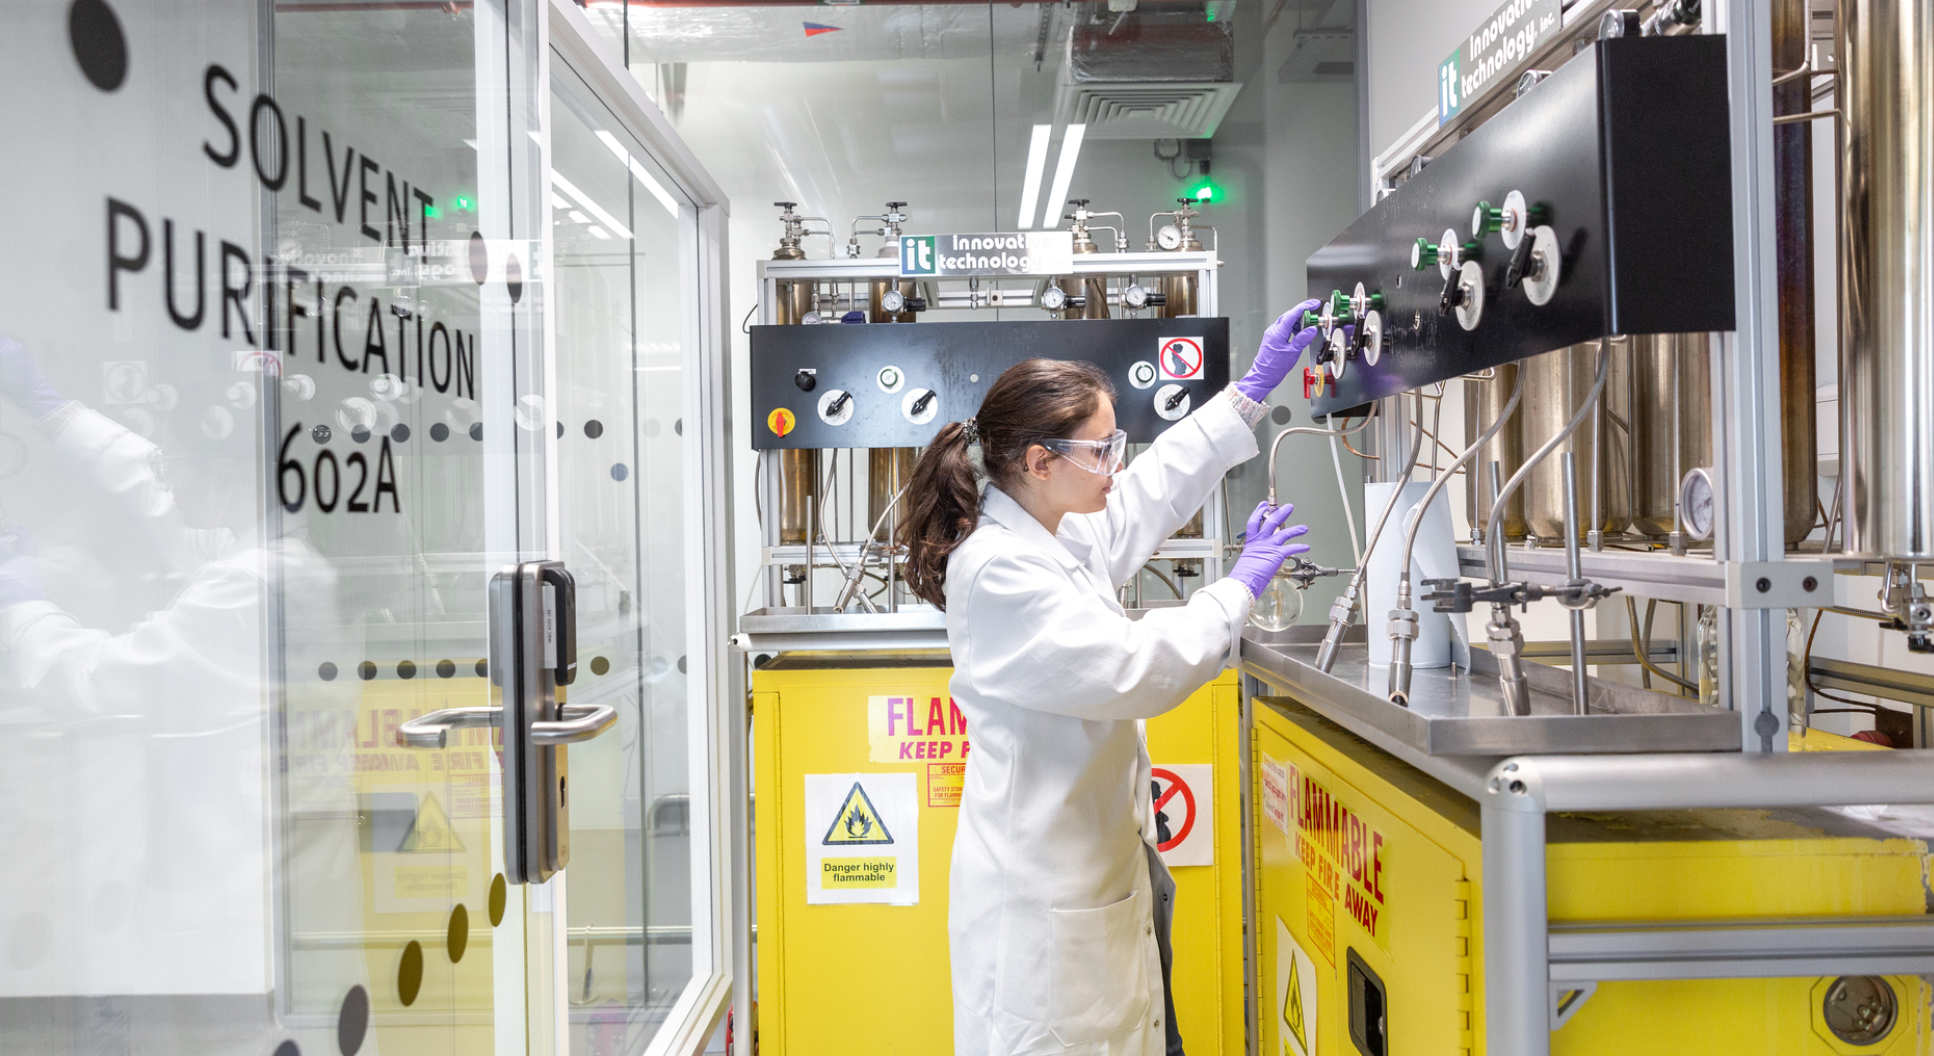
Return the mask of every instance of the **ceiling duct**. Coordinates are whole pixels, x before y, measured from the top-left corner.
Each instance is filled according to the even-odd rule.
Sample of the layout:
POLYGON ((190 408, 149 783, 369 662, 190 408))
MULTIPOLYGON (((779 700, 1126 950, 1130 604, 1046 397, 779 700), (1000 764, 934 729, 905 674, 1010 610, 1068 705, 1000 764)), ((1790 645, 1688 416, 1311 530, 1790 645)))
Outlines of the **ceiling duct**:
POLYGON ((1206 138, 1212 136, 1242 87, 1234 78, 1234 46, 1227 22, 1205 22, 1197 15, 1145 12, 1135 15, 1096 19, 1072 27, 1056 93, 1056 114, 1059 122, 1085 124, 1087 139, 1121 139, 1206 138))

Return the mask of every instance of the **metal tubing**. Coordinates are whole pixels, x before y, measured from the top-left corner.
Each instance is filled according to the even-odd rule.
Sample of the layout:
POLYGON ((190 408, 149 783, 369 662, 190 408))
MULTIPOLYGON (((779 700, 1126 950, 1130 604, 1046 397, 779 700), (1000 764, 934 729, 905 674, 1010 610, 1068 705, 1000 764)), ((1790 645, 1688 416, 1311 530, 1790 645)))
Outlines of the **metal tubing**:
POLYGON ((1495 1056, 1548 1056, 1550 1049, 1550 972, 1548 958, 1545 841, 1545 815, 1520 779, 1494 771, 1481 810, 1483 947, 1487 1051, 1495 1056))
POLYGON ((1373 413, 1366 416, 1363 422, 1355 426, 1337 429, 1310 427, 1293 427, 1285 429, 1278 433, 1271 445, 1267 464, 1269 479, 1268 497, 1272 506, 1278 505, 1276 468, 1279 449, 1284 439, 1292 435, 1315 435, 1339 438, 1354 435, 1369 426, 1376 419, 1373 413))
POLYGON ((1899 749, 1882 752, 1806 752, 1768 756, 1748 754, 1643 754, 1608 756, 1558 755, 1513 758, 1508 764, 1540 789, 1546 812, 1758 808, 1934 803, 1934 749, 1899 749))
MULTIPOLYGON (((1411 581, 1411 560, 1420 523, 1424 512, 1460 466, 1472 458, 1499 430, 1514 415, 1522 394, 1523 376, 1520 372, 1511 395, 1494 422, 1451 463, 1433 482, 1420 504, 1414 507, 1406 519, 1406 531, 1401 560, 1399 595, 1407 595, 1411 581)), ((1497 463, 1492 462, 1494 481, 1497 463)))
POLYGON ((1879 918, 1826 918, 1815 921, 1730 921, 1564 925, 1552 927, 1548 945, 1551 980, 1557 984, 1627 980, 1677 980, 1711 978, 1804 978, 1883 974, 1925 974, 1934 970, 1934 924, 1921 917, 1887 917, 1879 918))
POLYGON ((1372 554, 1391 513, 1397 504, 1421 453, 1424 431, 1422 427, 1423 395, 1419 390, 1415 395, 1417 410, 1416 435, 1403 469, 1394 479, 1395 486, 1368 538, 1364 553, 1345 591, 1332 606, 1329 629, 1319 649, 1316 667, 1326 673, 1333 668, 1344 631, 1348 628, 1357 597, 1372 554))
MULTIPOLYGON (((1593 386, 1572 418, 1523 463, 1501 489, 1493 501, 1494 510, 1509 498, 1523 482, 1531 470, 1565 440, 1594 408, 1603 391, 1611 358, 1610 341, 1606 339, 1600 342, 1599 359, 1593 386)), ((1505 561, 1505 543, 1501 533, 1492 532, 1487 539, 1491 554, 1491 571, 1494 584, 1503 582, 1508 571, 1505 561)))
MULTIPOLYGON (((1567 450, 1562 457, 1562 475, 1564 488, 1565 536, 1565 550, 1568 576, 1571 583, 1577 583, 1583 579, 1577 529, 1578 520, 1575 453, 1567 450)), ((1585 634, 1585 615, 1582 609, 1572 608, 1569 613, 1574 712, 1581 715, 1588 712, 1589 692, 1587 682, 1585 634)))

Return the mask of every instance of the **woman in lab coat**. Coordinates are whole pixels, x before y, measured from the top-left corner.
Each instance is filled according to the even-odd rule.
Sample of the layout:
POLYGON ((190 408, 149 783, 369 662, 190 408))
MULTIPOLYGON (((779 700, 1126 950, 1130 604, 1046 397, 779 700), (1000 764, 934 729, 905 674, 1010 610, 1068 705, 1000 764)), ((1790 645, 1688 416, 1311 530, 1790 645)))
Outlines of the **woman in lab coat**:
POLYGON ((1139 722, 1176 707, 1227 665, 1250 607, 1307 529, 1286 523, 1292 508, 1259 506, 1248 522, 1245 548, 1226 578, 1197 590, 1184 605, 1129 619, 1114 593, 1198 509, 1228 469, 1255 455, 1264 401, 1316 336, 1295 326, 1312 300, 1272 324, 1249 374, 1164 433, 1130 468, 1121 469, 1126 437, 1116 428, 1112 384, 1090 364, 1031 359, 1000 375, 974 418, 944 426, 921 458, 908 490, 912 502, 901 528, 910 588, 946 611, 954 696, 967 718, 971 746, 950 875, 950 938, 956 1054, 1026 1053, 1173 1054, 1182 1050, 1167 991, 1166 932, 1173 884, 1153 848, 1150 765, 1139 722))

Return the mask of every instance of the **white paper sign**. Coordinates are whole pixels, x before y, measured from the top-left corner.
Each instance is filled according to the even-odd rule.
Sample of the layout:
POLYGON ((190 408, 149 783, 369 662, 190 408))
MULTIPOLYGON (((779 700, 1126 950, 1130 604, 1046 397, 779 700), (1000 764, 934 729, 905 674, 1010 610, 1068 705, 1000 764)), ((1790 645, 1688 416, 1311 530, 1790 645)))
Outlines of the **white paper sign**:
POLYGON ((1289 834, 1289 770, 1282 761, 1263 756, 1261 761, 1262 809, 1266 818, 1287 838, 1289 834))
POLYGON ((1316 1052, 1319 1004, 1315 963, 1297 942, 1281 918, 1275 918, 1277 946, 1276 969, 1276 992, 1277 1028, 1287 1050, 1298 1056, 1309 1056, 1316 1052))
POLYGON ((917 777, 912 773, 805 774, 805 842, 808 904, 845 904, 868 903, 914 906, 919 902, 917 777))
POLYGON ((1205 866, 1213 863, 1215 841, 1212 809, 1213 767, 1205 764, 1152 766, 1151 772, 1154 783, 1153 802, 1156 815, 1157 850, 1169 867, 1205 866))

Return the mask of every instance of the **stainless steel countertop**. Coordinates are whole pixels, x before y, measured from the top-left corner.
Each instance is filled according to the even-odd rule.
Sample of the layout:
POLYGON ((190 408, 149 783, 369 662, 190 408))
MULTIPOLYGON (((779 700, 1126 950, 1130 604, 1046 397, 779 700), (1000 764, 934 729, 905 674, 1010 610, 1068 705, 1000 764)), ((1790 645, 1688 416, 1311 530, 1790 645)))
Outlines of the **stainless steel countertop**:
POLYGON ((1320 624, 1274 633, 1248 628, 1241 644, 1241 669, 1273 692, 1284 695, 1424 769, 1416 760, 1423 757, 1466 756, 1489 758, 1520 754, 1739 751, 1742 726, 1736 713, 1706 708, 1695 701, 1596 679, 1590 680, 1591 698, 1587 715, 1574 714, 1567 670, 1527 661, 1531 694, 1531 715, 1507 713, 1490 653, 1473 648, 1473 668, 1416 669, 1407 708, 1387 700, 1387 668, 1370 666, 1361 629, 1347 639, 1330 674, 1319 672, 1313 664, 1324 629, 1320 624))

